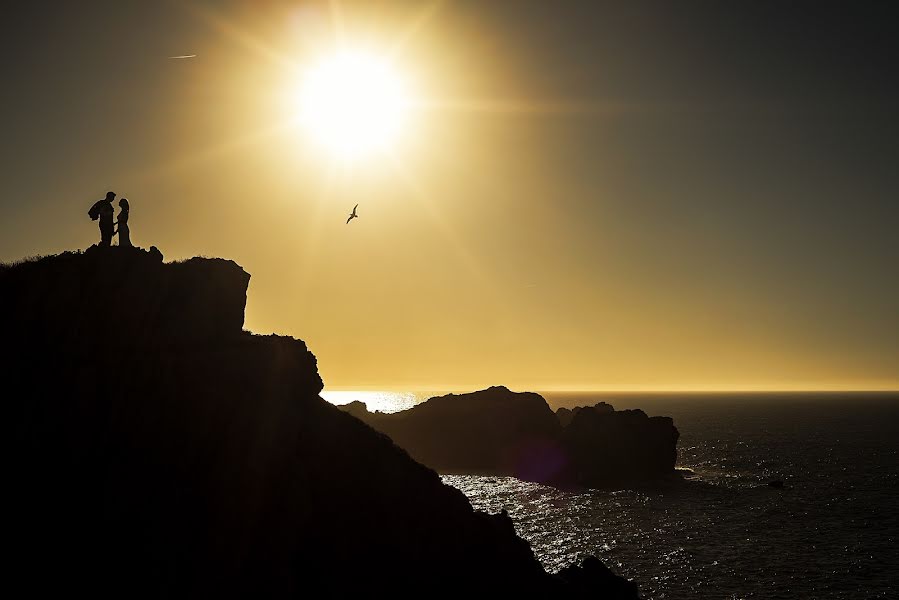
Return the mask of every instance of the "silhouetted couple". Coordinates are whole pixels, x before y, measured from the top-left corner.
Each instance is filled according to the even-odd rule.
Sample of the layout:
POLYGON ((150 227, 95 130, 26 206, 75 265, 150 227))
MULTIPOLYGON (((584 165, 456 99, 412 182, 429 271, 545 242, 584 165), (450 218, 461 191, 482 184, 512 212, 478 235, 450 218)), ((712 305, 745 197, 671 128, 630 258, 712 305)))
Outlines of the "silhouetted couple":
POLYGON ((97 201, 91 208, 88 214, 92 220, 99 220, 99 227, 101 236, 100 247, 110 247, 114 235, 119 234, 119 247, 131 247, 130 234, 128 223, 130 209, 128 201, 125 197, 119 200, 120 211, 117 222, 113 222, 114 210, 112 203, 116 196, 115 192, 107 192, 105 199, 97 201))

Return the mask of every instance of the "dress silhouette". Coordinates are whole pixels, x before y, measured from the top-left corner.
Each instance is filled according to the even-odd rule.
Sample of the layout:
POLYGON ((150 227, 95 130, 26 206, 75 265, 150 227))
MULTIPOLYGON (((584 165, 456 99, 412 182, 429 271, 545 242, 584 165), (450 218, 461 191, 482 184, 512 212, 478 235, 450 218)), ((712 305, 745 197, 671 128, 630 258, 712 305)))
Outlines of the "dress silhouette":
POLYGON ((119 247, 132 247, 130 239, 130 230, 128 225, 128 221, 130 210, 129 202, 126 198, 122 198, 119 202, 120 211, 117 222, 118 227, 117 232, 119 236, 119 247))
POLYGON ((99 227, 101 235, 100 247, 109 247, 114 233, 114 225, 113 221, 114 213, 114 209, 112 205, 112 201, 115 197, 115 192, 107 192, 105 199, 97 201, 91 208, 88 214, 92 220, 99 220, 99 227))

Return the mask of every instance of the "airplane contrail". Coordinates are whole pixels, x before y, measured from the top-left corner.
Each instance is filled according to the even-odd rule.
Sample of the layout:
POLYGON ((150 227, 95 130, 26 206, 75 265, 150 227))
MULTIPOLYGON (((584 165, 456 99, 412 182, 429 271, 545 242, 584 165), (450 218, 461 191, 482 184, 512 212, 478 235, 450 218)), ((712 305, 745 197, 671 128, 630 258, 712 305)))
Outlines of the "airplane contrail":
POLYGON ((186 55, 170 56, 167 58, 172 59, 189 59, 197 57, 197 55, 196 54, 192 54, 190 55, 186 55))

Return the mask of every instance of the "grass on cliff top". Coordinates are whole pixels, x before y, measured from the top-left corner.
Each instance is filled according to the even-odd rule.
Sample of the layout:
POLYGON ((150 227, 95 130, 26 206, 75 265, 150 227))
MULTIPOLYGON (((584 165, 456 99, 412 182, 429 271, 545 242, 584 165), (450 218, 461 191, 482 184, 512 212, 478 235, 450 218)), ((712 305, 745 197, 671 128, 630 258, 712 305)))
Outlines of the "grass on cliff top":
MULTIPOLYGON (((0 272, 27 264, 38 262, 42 260, 54 257, 59 255, 32 255, 34 256, 29 256, 9 262, 0 262, 0 272)), ((80 251, 78 251, 79 255, 80 251)))

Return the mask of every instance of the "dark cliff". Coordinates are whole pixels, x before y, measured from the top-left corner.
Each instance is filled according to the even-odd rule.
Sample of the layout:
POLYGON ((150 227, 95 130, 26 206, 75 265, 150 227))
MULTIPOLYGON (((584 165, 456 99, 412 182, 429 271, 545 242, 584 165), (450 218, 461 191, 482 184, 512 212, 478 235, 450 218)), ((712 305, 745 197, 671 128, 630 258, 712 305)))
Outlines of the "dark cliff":
POLYGON ((14 559, 7 562, 7 586, 28 585, 32 596, 87 593, 111 597, 289 597, 313 593, 332 596, 440 589, 448 592, 477 589, 635 599, 635 588, 594 561, 552 577, 545 573, 506 515, 476 513, 459 490, 443 485, 436 473, 414 461, 388 438, 322 400, 316 360, 302 341, 279 336, 257 336, 241 331, 249 275, 233 262, 207 258, 165 265, 159 254, 113 248, 57 256, 0 268, 0 361, 6 412, 2 431, 8 447, 3 460, 7 506, 3 536, 14 559))
POLYGON ((83 254, 70 252, 36 261, 25 262, 0 270, 5 292, 0 301, 5 326, 27 328, 17 333, 26 341, 40 339, 53 340, 53 347, 74 347, 83 352, 95 346, 172 346, 208 342, 240 334, 243 324, 249 274, 231 260, 194 258, 180 263, 162 264, 163 256, 156 250, 92 248, 83 254))
POLYGON ((679 434, 670 417, 649 417, 640 410, 616 411, 611 405, 601 402, 594 406, 563 409, 554 414, 541 396, 533 393, 515 393, 502 386, 467 394, 449 395, 432 398, 409 410, 390 414, 368 412, 363 403, 355 402, 343 408, 389 436, 417 460, 441 472, 456 473, 511 475, 527 480, 562 486, 607 487, 651 483, 675 479, 676 447, 679 434))

